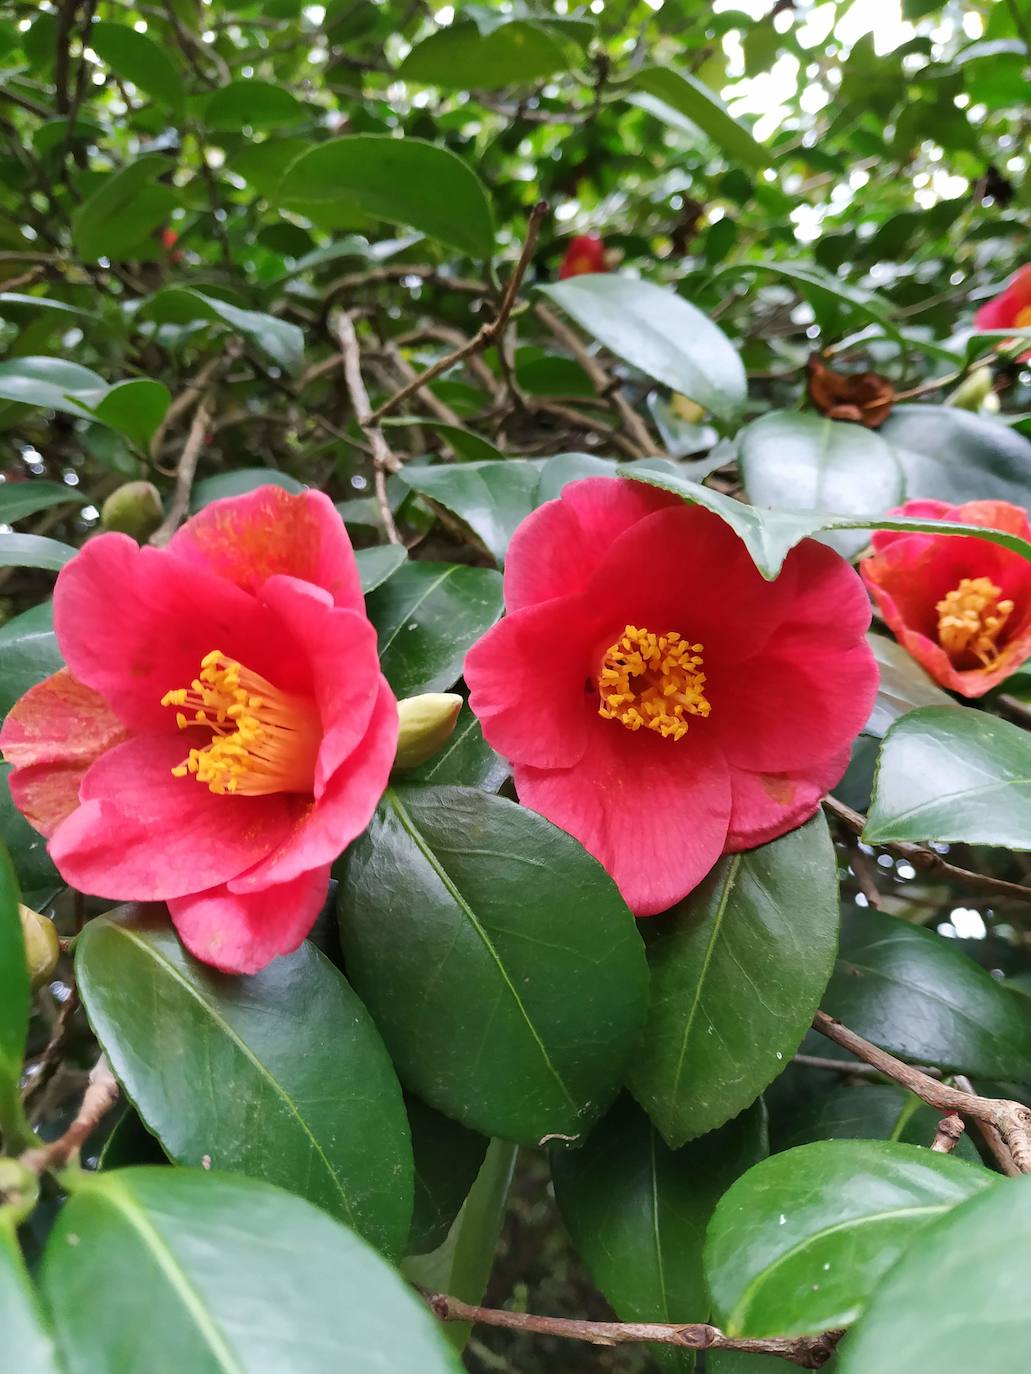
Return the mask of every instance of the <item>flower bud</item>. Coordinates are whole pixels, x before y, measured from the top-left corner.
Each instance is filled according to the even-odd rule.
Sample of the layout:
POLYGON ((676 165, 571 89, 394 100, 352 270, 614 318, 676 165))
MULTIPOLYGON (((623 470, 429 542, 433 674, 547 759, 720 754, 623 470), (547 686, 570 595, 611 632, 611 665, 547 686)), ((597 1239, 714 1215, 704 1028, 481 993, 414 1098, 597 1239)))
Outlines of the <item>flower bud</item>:
POLYGON ((19 903, 19 907, 26 952, 26 960, 32 988, 36 990, 52 978, 56 969, 60 952, 58 936, 53 923, 46 917, 19 903))
POLYGON ((160 525, 164 515, 160 496, 155 486, 147 481, 133 481, 124 484, 111 493, 104 502, 101 511, 101 524, 105 530, 125 533, 141 542, 149 537, 160 525))
POLYGON ((15 1158, 0 1158, 0 1209, 8 1209, 15 1224, 20 1225, 29 1215, 37 1202, 39 1193, 39 1179, 23 1164, 15 1158))
POLYGON ((400 729, 394 767, 398 769, 410 769, 424 762, 438 752, 451 736, 462 704, 462 698, 456 694, 444 693, 427 693, 398 702, 400 729))
POLYGON ((992 394, 993 374, 990 367, 983 366, 973 370, 947 399, 947 403, 951 406, 976 411, 980 410, 992 394))

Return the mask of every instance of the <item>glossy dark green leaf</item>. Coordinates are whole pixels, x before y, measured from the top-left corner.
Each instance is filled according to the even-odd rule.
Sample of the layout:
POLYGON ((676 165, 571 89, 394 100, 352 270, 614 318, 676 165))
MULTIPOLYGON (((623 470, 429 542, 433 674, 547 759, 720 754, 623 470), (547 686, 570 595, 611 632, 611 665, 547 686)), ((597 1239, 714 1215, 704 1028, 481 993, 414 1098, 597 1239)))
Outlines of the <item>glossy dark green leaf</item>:
POLYGON ((974 536, 1010 549, 1031 561, 1031 544, 1007 532, 947 521, 873 515, 868 517, 815 512, 798 512, 787 510, 761 510, 720 492, 687 480, 665 469, 652 468, 640 463, 618 467, 618 473, 677 493, 687 500, 703 506, 724 519, 744 542, 762 575, 770 580, 776 577, 789 551, 804 538, 824 531, 881 529, 905 532, 911 531, 974 536))
POLYGON ((915 1370, 931 1370, 940 1365, 944 1349, 956 1369, 995 1371, 1018 1370, 1025 1364, 1031 1339, 1031 1307, 1027 1302, 1028 1256, 1031 1252, 1031 1177, 1004 1180, 960 1205, 918 1235, 874 1293, 863 1318, 841 1348, 841 1374, 909 1374, 915 1370))
POLYGON ((407 559, 407 552, 402 545, 383 545, 359 550, 355 554, 361 580, 362 590, 366 595, 387 580, 407 559))
POLYGON ((7 482, 0 485, 0 523, 12 524, 42 510, 61 504, 82 504, 85 499, 77 489, 58 482, 29 480, 24 482, 7 482))
POLYGON ((32 686, 58 670, 63 664, 53 629, 53 605, 48 601, 34 607, 0 626, 0 716, 4 716, 17 699, 32 686))
POLYGON ((839 958, 822 1007, 868 1039, 905 1058, 987 1078, 1031 1083, 1031 1022, 1019 1001, 978 964, 942 936, 904 920, 873 911, 855 909, 843 922, 839 958))
POLYGON ((632 918, 608 875, 570 836, 514 803, 474 789, 405 786, 388 792, 367 832, 350 847, 340 893, 341 937, 349 972, 384 1036, 404 1083, 426 1101, 476 1131, 531 1143, 554 1133, 578 1136, 615 1095, 639 1036, 646 1007, 647 973, 643 949, 632 918))
POLYGON ((499 618, 503 609, 502 578, 494 570, 418 561, 407 563, 367 597, 367 611, 377 629, 382 668, 398 698, 450 688, 460 677, 466 652, 499 618))
POLYGON ((136 1168, 81 1176, 47 1243, 40 1284, 53 1317, 59 1348, 69 1374, 105 1374, 137 1367, 142 1356, 149 1374, 322 1374, 330 1368, 361 1374, 458 1374, 458 1367, 432 1317, 389 1266, 353 1232, 302 1199, 252 1179, 190 1169, 136 1168))
POLYGON ((722 330, 697 308, 670 289, 620 275, 604 273, 581 276, 540 288, 585 330, 621 358, 720 417, 729 420, 737 416, 745 403, 747 381, 740 359, 722 330))
POLYGON ((13 866, 6 850, 0 845, 0 1132, 8 1153, 15 1154, 26 1142, 22 1139, 23 1123, 19 1092, 30 1006, 30 989, 24 940, 19 911, 19 890, 13 866))
POLYGON ((440 503, 459 516, 480 539, 499 564, 503 565, 510 540, 516 528, 534 507, 540 472, 539 465, 531 461, 514 459, 509 461, 475 462, 406 468, 402 475, 408 486, 440 503))
MULTIPOLYGON (((811 412, 771 411, 745 428, 739 437, 740 464, 749 500, 759 507, 865 514, 882 512, 900 504, 904 496, 903 474, 892 448, 874 431, 857 424, 835 421, 811 412)), ((861 530, 826 534, 825 540, 847 557, 858 553, 869 540, 861 530)))
POLYGON ((896 1141, 828 1140, 798 1147, 763 1161, 735 1182, 717 1205, 705 1242, 705 1269, 718 1323, 730 1336, 757 1336, 809 1334, 849 1325, 859 1316, 876 1284, 924 1226, 973 1195, 995 1186, 993 1174, 977 1165, 896 1141))
POLYGON ((510 773, 510 767, 485 741, 479 721, 466 704, 462 706, 453 733, 445 747, 425 763, 405 774, 405 782, 439 785, 455 785, 481 788, 490 792, 497 792, 510 773))
POLYGON ((792 1057, 807 1030, 831 972, 838 933, 838 899, 835 855, 825 821, 819 814, 801 828, 760 848, 722 858, 707 880, 672 911, 651 925, 648 956, 651 973, 651 1004, 644 1042, 648 1048, 631 1066, 629 1086, 672 1148, 722 1125, 755 1100, 792 1057))
POLYGON ((115 74, 132 83, 174 111, 180 111, 184 99, 183 84, 178 70, 165 48, 145 33, 138 32, 127 23, 111 23, 97 20, 89 28, 89 43, 101 59, 115 74))
POLYGON ((1031 442, 1005 424, 958 407, 910 404, 896 407, 879 433, 894 449, 905 475, 908 499, 936 499, 956 503, 988 499, 1006 500, 1025 507, 1031 502, 1031 442))
POLYGON ((292 93, 283 86, 257 79, 242 79, 229 82, 211 96, 204 111, 204 122, 212 131, 239 132, 245 128, 265 130, 295 123, 304 113, 304 108, 292 93))
POLYGON ((666 123, 693 134, 700 129, 736 165, 745 165, 761 169, 770 165, 774 156, 757 143, 746 126, 729 114, 719 97, 690 73, 670 65, 645 67, 633 77, 633 87, 645 95, 644 101, 635 95, 630 98, 666 123))
MULTIPOLYGON (((943 1115, 895 1083, 865 1083, 849 1084, 841 1082, 820 1092, 806 1107, 792 1114, 782 1135, 782 1145, 797 1145, 825 1139, 874 1139, 895 1140, 915 1145, 929 1146, 935 1137, 937 1125, 943 1115)), ((969 1133, 964 1132, 952 1153, 973 1163, 980 1163, 980 1155, 969 1133)))
POLYGON ((419 426, 439 435, 462 462, 481 462, 504 461, 504 455, 485 439, 472 431, 461 426, 440 421, 434 417, 387 417, 384 422, 385 426, 404 427, 419 426))
POLYGON ((881 634, 869 634, 868 641, 879 668, 879 687, 871 717, 865 728, 866 733, 881 737, 894 722, 909 711, 926 706, 952 706, 952 699, 938 687, 911 655, 893 639, 881 634))
POLYGON ((265 485, 274 485, 295 494, 305 489, 304 484, 288 474, 267 468, 238 468, 231 471, 215 474, 196 483, 191 497, 191 512, 195 512, 213 501, 247 493, 265 485))
POLYGON ((486 1137, 468 1129, 428 1107, 416 1097, 409 1095, 406 1100, 415 1164, 415 1185, 413 1217, 407 1252, 417 1255, 426 1254, 443 1244, 481 1169, 489 1142, 486 1137))
POLYGON ((389 1253, 401 1253, 410 1226, 412 1188, 410 1139, 400 1091, 387 1054, 365 1010, 340 973, 308 943, 249 978, 226 978, 184 953, 162 909, 124 907, 88 923, 75 951, 79 989, 93 1028, 115 1072, 144 1121, 174 1161, 236 1171, 290 1188, 342 1219, 389 1253))
POLYGON ((0 1330, 3 1334, 5 1358, 12 1360, 11 1369, 19 1374, 59 1374, 54 1344, 49 1325, 22 1258, 12 1217, 6 1209, 0 1207, 0 1330))
POLYGON ((25 567, 58 572, 78 551, 59 541, 43 536, 14 533, 0 533, 0 567, 25 567))
POLYGON ((1031 850, 1031 739, 1024 730, 987 713, 957 706, 923 708, 903 716, 886 732, 878 764, 874 792, 864 838, 872 843, 891 841, 960 841, 1031 850))
POLYGON ((291 373, 298 373, 304 362, 304 336, 299 326, 266 313, 243 309, 212 295, 207 295, 193 288, 174 287, 165 290, 152 297, 142 311, 142 316, 163 323, 187 323, 197 320, 207 320, 226 325, 256 347, 273 364, 291 373))
POLYGON ((71 224, 73 243, 78 254, 89 262, 104 257, 115 260, 129 256, 140 256, 149 235, 166 221, 178 201, 175 191, 157 179, 170 170, 169 158, 159 153, 148 153, 107 175, 95 191, 73 212, 71 224))
POLYGON ((171 1162, 156 1137, 148 1131, 138 1113, 132 1106, 127 1104, 112 1127, 101 1149, 96 1166, 99 1170, 110 1170, 140 1165, 164 1165, 171 1162))
MULTIPOLYGON (((707 1321, 710 1303, 703 1276, 702 1249, 706 1227, 719 1198, 739 1175, 768 1154, 764 1108, 760 1102, 727 1125, 674 1151, 665 1146, 651 1122, 627 1096, 621 1099, 576 1150, 552 1145, 552 1171, 556 1196, 566 1226, 597 1284, 621 1321, 707 1321)), ((654 1351, 668 1369, 690 1368, 683 1353, 654 1351)))
POLYGON ((446 149, 418 139, 376 134, 357 134, 316 145, 290 165, 280 185, 279 196, 289 208, 323 207, 341 202, 365 214, 415 229, 476 259, 490 258, 494 245, 493 216, 485 188, 467 162, 446 149))

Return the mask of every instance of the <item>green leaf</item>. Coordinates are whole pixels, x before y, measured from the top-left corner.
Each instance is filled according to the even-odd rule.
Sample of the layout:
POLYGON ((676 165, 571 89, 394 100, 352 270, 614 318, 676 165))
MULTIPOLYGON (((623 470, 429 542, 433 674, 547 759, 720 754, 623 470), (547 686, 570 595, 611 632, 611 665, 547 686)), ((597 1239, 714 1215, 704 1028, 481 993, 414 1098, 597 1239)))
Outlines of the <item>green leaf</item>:
POLYGON ((59 1347, 74 1374, 106 1374, 136 1366, 143 1351, 153 1371, 176 1369, 196 1374, 324 1374, 331 1369, 364 1374, 460 1374, 458 1367, 429 1311, 370 1246, 338 1222, 301 1199, 252 1179, 188 1169, 135 1168, 79 1176, 47 1244, 41 1272, 41 1287, 54 1319, 59 1347))
POLYGON ((475 22, 459 22, 430 34, 411 50, 398 70, 398 76, 404 80, 440 86, 446 89, 491 90, 518 84, 526 84, 568 68, 569 61, 563 46, 540 24, 518 19, 497 25, 482 35, 475 22))
POLYGON ((1002 1181, 959 1206, 918 1235, 874 1293, 862 1321, 841 1348, 841 1374, 903 1374, 940 1367, 943 1349, 957 1370, 1018 1370, 1026 1361, 1031 1335, 1031 1310, 1027 1302, 1027 1257, 1031 1250, 1031 1180, 1026 1176, 1002 1181))
POLYGON ((158 323, 172 323, 181 324, 204 320, 225 324, 257 348, 270 362, 292 374, 298 373, 304 364, 303 333, 299 327, 270 314, 243 309, 221 299, 191 288, 172 287, 160 292, 148 301, 141 312, 141 317, 151 319, 158 323))
POLYGON ((254 79, 240 79, 229 82, 211 96, 204 111, 204 122, 211 131, 238 132, 244 129, 266 130, 293 123, 304 116, 304 108, 288 89, 270 82, 254 79))
POLYGON ((911 655, 893 639, 884 635, 870 633, 866 639, 877 662, 879 671, 879 687, 871 717, 865 728, 865 733, 881 737, 894 722, 909 711, 925 706, 953 706, 952 699, 938 687, 911 655))
POLYGON ((97 189, 73 212, 71 221, 72 239, 76 252, 89 262, 104 257, 115 261, 134 256, 154 256, 154 252, 144 252, 148 236, 165 222, 178 201, 176 193, 157 179, 175 167, 166 155, 152 152, 143 156, 104 177, 97 189))
POLYGON ((958 706, 921 708, 902 717, 886 733, 878 763, 873 799, 863 838, 869 842, 941 840, 1031 849, 1031 737, 1020 728, 984 712, 958 706))
POLYGON ((402 471, 403 479, 409 487, 437 501, 462 519, 480 539, 499 565, 503 565, 512 535, 519 524, 534 508, 540 473, 539 465, 530 461, 513 459, 499 462, 478 462, 420 467, 410 466, 402 471))
POLYGON ((1031 442, 1005 424, 956 407, 925 405, 898 405, 878 432, 892 446, 905 473, 908 498, 943 500, 958 504, 973 500, 998 499, 1025 506, 1031 502, 1031 442))
POLYGON ((458 458, 465 462, 505 461, 505 456, 491 444, 479 435, 458 425, 443 422, 434 417, 418 416, 387 416, 382 423, 386 426, 403 427, 423 426, 440 435, 454 451, 458 458))
POLYGON ((407 551, 402 545, 384 545, 359 550, 355 552, 363 593, 367 594, 387 580, 407 559, 407 551))
POLYGON ((0 1131, 7 1153, 14 1154, 27 1144, 25 1123, 20 1104, 20 1079, 23 1063, 30 1005, 30 987, 24 940, 19 911, 19 891, 14 869, 6 850, 0 845, 0 1131))
POLYGON ((417 1255, 426 1254, 443 1244, 481 1169, 489 1142, 485 1137, 438 1113, 415 1097, 410 1096, 406 1099, 415 1163, 415 1189, 412 1225, 407 1252, 417 1255))
POLYGON ((0 567, 25 567, 57 572, 76 554, 77 550, 50 538, 30 534, 0 533, 0 567))
POLYGON ((876 1284, 923 1226, 976 1193, 993 1187, 993 1175, 982 1167, 899 1142, 830 1140, 797 1147, 765 1159, 734 1183, 716 1207, 705 1242, 705 1271, 714 1303, 716 1323, 729 1335, 759 1337, 816 1333, 848 1325, 857 1319, 876 1284))
POLYGON ((733 165, 743 164, 758 169, 767 168, 774 160, 774 155, 757 143, 746 126, 730 115, 718 97, 693 75, 671 65, 644 67, 633 79, 633 85, 644 97, 634 93, 627 98, 670 125, 693 134, 699 129, 721 150, 733 165))
POLYGON ((171 394, 163 383, 151 379, 137 378, 118 383, 111 387, 92 413, 98 421, 125 435, 141 449, 146 449, 165 416, 171 401, 171 394))
POLYGON ((44 509, 67 503, 83 504, 85 499, 77 489, 60 483, 43 480, 30 480, 22 482, 6 482, 0 485, 0 523, 12 524, 44 509))
POLYGON ((742 363, 726 336, 706 315, 670 289, 617 274, 590 274, 538 288, 555 302, 585 330, 621 358, 727 421, 739 415, 746 398, 747 383, 742 363))
POLYGON ((88 923, 75 950, 79 989, 93 1028, 129 1098, 173 1161, 238 1172, 292 1189, 346 1222, 391 1255, 401 1253, 410 1226, 412 1190, 409 1134, 399 1087, 383 1046, 365 1010, 340 973, 309 943, 250 978, 228 978, 185 954, 162 908, 124 907, 88 923))
POLYGON ((443 749, 425 763, 405 774, 405 781, 437 785, 455 785, 481 788, 489 792, 497 792, 511 772, 509 766, 484 740, 479 721, 466 704, 460 710, 453 734, 443 749))
POLYGON ((991 1079, 1031 1083, 1031 1023, 1020 1001, 944 936, 874 910, 856 910, 843 921, 839 958, 823 1002, 824 1009, 876 1044, 908 1060, 991 1079))
POLYGON ((0 762, 0 847, 6 847, 16 872, 18 883, 24 894, 27 905, 32 905, 28 894, 51 894, 64 885, 47 852, 45 838, 32 828, 15 805, 11 797, 8 780, 12 765, 0 762))
MULTIPOLYGON (((768 1154, 765 1113, 760 1102, 727 1125, 673 1152, 665 1145, 646 1116, 626 1096, 619 1101, 578 1150, 552 1145, 552 1172, 557 1203, 580 1256, 621 1321, 669 1322, 706 1320, 710 1306, 702 1270, 702 1249, 706 1226, 721 1195, 739 1175, 768 1154)), ((662 1363, 672 1370, 689 1367, 683 1354, 666 1351, 662 1363)))
POLYGON ((197 482, 193 489, 191 501, 191 514, 214 501, 245 494, 266 485, 274 485, 293 493, 305 491, 304 484, 288 474, 269 468, 238 468, 231 471, 221 472, 197 482))
POLYGON ((348 850, 340 897, 341 937, 349 972, 384 1036, 403 1081, 425 1101, 478 1132, 531 1143, 553 1133, 578 1136, 614 1096, 641 1028, 647 997, 646 960, 631 916, 608 875, 571 837, 515 803, 473 789, 406 787, 388 791, 368 831, 348 850))
POLYGON ((367 611, 378 632, 381 667, 398 698, 449 689, 460 676, 466 651, 499 619, 503 608, 502 579, 494 570, 419 561, 407 563, 367 597, 367 611))
POLYGON ((31 687, 58 670, 63 664, 53 629, 53 608, 51 602, 45 602, 13 618, 0 628, 0 716, 5 715, 15 701, 31 687))
POLYGON ((705 883, 665 916, 650 924, 648 957, 651 974, 651 1005, 644 1041, 648 1049, 631 1067, 628 1085, 672 1148, 716 1128, 746 1108, 783 1069, 806 1033, 832 970, 838 930, 838 899, 835 855, 825 821, 819 814, 801 828, 759 848, 722 858, 705 883))
POLYGON ((0 1208, 0 1324, 6 1353, 13 1361, 18 1374, 59 1374, 52 1336, 40 1303, 22 1259, 13 1219, 7 1208, 0 1208))
POLYGON ((715 490, 691 482, 665 469, 654 469, 638 464, 619 466, 617 473, 675 492, 687 500, 703 506, 724 519, 744 542, 762 575, 770 581, 777 576, 788 552, 804 538, 826 530, 881 529, 905 532, 914 531, 940 534, 961 534, 982 538, 1010 549, 1031 561, 1031 544, 1010 533, 948 521, 874 515, 867 517, 815 512, 809 513, 775 510, 760 510, 715 490))
POLYGON ((892 321, 890 304, 872 291, 852 286, 835 275, 809 263, 767 259, 726 264, 713 276, 715 281, 725 276, 756 272, 762 272, 788 282, 797 287, 819 315, 841 312, 848 318, 856 314, 877 323, 889 337, 898 340, 902 337, 892 321))
POLYGON ((445 149, 419 139, 376 134, 355 134, 314 146, 291 164, 280 185, 280 197, 286 206, 304 212, 305 207, 341 203, 363 214, 413 228, 473 258, 488 259, 494 248, 494 221, 486 189, 466 161, 445 149))
POLYGON ((183 84, 178 71, 165 49, 147 34, 138 32, 127 24, 96 21, 89 28, 89 43, 101 59, 115 74, 132 83, 177 113, 181 112, 184 99, 183 84))
POLYGON ((82 319, 88 319, 97 325, 99 317, 92 312, 69 303, 46 296, 4 291, 0 293, 0 315, 14 314, 17 318, 22 311, 40 311, 49 312, 62 316, 71 316, 82 319))
MULTIPOLYGON (((749 500, 757 506, 795 510, 834 511, 844 514, 882 512, 901 503, 904 496, 903 474, 892 448, 876 433, 860 425, 835 421, 811 412, 772 411, 746 427, 739 437, 739 461, 749 500)), ((826 535, 825 541, 848 558, 857 553, 869 542, 864 531, 826 535)))
POLYGON ((226 165, 229 170, 244 178, 259 195, 268 198, 274 198, 287 167, 302 153, 310 148, 309 140, 298 138, 267 138, 259 143, 246 143, 232 151, 227 152, 226 165))
POLYGON ((104 379, 89 369, 62 359, 42 356, 21 356, 0 363, 0 399, 51 409, 82 418, 84 414, 83 402, 87 407, 99 403, 109 388, 104 379))

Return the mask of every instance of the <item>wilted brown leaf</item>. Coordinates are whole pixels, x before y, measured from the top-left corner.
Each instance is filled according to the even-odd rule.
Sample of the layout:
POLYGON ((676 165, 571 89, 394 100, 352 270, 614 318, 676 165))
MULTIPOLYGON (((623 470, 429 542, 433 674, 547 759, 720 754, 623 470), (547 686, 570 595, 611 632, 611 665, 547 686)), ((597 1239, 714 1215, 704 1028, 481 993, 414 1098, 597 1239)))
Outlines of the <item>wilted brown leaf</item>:
POLYGON ((811 404, 829 418, 858 423, 870 428, 876 428, 886 420, 891 411, 895 398, 894 388, 890 380, 872 371, 853 374, 840 373, 828 367, 817 354, 812 354, 807 363, 808 394, 811 404))

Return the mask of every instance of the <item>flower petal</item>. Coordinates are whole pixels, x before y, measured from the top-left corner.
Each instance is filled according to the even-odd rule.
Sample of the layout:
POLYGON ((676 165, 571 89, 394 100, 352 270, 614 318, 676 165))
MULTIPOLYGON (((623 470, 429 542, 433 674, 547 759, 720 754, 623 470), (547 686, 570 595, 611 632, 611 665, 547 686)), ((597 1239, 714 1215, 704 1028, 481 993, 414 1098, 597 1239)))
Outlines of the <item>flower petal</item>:
POLYGON ((60 648, 70 671, 81 682, 99 692, 125 724, 138 730, 175 729, 174 714, 159 704, 166 691, 189 684, 198 672, 202 657, 217 648, 288 690, 303 684, 296 667, 283 652, 275 618, 252 597, 202 567, 181 561, 167 550, 141 548, 125 535, 108 533, 91 540, 60 572, 55 589, 55 628, 60 648))
POLYGON ((191 777, 175 779, 170 771, 186 754, 190 744, 185 735, 137 735, 103 754, 86 773, 80 791, 81 805, 57 827, 48 849, 63 877, 78 890, 118 900, 167 900, 218 885, 251 867, 275 849, 293 829, 308 799, 287 793, 260 797, 217 795, 191 777))
POLYGON ((98 693, 78 682, 65 668, 32 687, 11 708, 0 730, 0 750, 13 768, 9 781, 12 800, 33 827, 47 837, 79 804, 79 786, 86 771, 99 756, 128 737, 123 726, 98 693))
POLYGON ((232 893, 225 884, 201 893, 168 901, 168 910, 184 945, 197 958, 228 974, 254 974, 276 957, 296 950, 308 934, 326 900, 330 871, 329 865, 300 874, 296 879, 247 894, 232 893))
POLYGON ((327 782, 321 795, 303 814, 275 851, 251 870, 230 880, 229 887, 235 893, 257 892, 271 883, 284 883, 309 870, 332 862, 367 826, 386 787, 396 751, 398 720, 396 699, 385 678, 380 678, 380 689, 364 739, 327 782))
POLYGON ((178 557, 226 579, 247 592, 256 592, 268 578, 283 574, 316 584, 330 593, 336 605, 364 611, 364 602, 356 560, 344 522, 328 497, 314 489, 292 494, 275 485, 267 485, 244 495, 212 502, 189 520, 174 537, 168 547, 178 557))
POLYGON ((783 772, 761 772, 738 769, 731 770, 732 807, 729 831, 725 847, 727 852, 736 852, 766 843, 798 827, 815 814, 823 797, 844 775, 850 759, 850 746, 846 747, 824 759, 812 760, 802 770, 783 772))
POLYGON ((520 524, 514 535, 506 559, 504 588, 506 606, 509 613, 552 598, 568 596, 583 588, 605 557, 613 540, 648 514, 669 507, 683 507, 684 503, 676 495, 631 479, 601 476, 585 478, 566 485, 558 499, 543 504, 520 524))
POLYGON ((710 870, 723 851, 731 809, 730 776, 719 744, 701 721, 676 743, 647 731, 631 732, 618 723, 595 717, 583 760, 567 770, 545 770, 517 765, 514 774, 519 800, 577 838, 613 877, 630 909, 640 917, 666 910, 690 892, 710 870))

